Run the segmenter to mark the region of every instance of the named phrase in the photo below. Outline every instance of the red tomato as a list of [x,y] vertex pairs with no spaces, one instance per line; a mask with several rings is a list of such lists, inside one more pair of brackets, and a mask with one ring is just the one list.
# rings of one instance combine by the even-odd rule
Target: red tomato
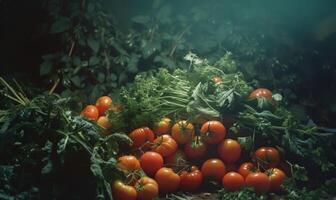
[[148,151],[141,156],[140,161],[141,167],[146,174],[151,177],[154,177],[155,173],[161,168],[163,167],[163,162],[164,164],[163,158],[159,153]]
[[153,130],[156,135],[159,135],[168,134],[170,130],[171,124],[171,120],[168,118],[164,118],[162,119],[157,123],[155,125]]
[[269,176],[270,184],[270,190],[271,192],[275,192],[279,190],[283,182],[286,177],[285,173],[281,170],[277,168],[270,168],[272,169],[268,169],[265,173]]
[[259,172],[255,172],[250,174],[246,177],[245,182],[248,187],[252,187],[256,193],[265,193],[269,191],[270,185],[270,181],[267,175],[263,173]]
[[220,181],[225,174],[226,173],[226,169],[225,165],[221,160],[217,159],[210,159],[206,161],[205,161],[202,166],[201,170],[204,177],[206,177],[214,179],[218,181]]
[[224,126],[221,122],[217,121],[208,121],[202,125],[200,132],[202,138],[204,139],[205,143],[212,144],[217,144],[222,141],[225,137],[226,133],[226,130]]
[[124,170],[131,171],[140,169],[140,163],[136,157],[131,155],[124,155],[126,156],[122,156],[118,158],[118,166],[119,168]]
[[101,127],[103,129],[102,133],[103,135],[107,135],[109,133],[109,129],[112,128],[112,124],[106,116],[100,116],[97,121],[97,125]]
[[146,143],[151,142],[153,142],[155,137],[153,131],[147,127],[141,127],[143,128],[138,128],[132,131],[129,135],[129,136],[133,142],[133,147],[136,148],[141,148],[139,147],[146,149],[150,146],[150,144],[146,145]]
[[190,172],[184,171],[181,172],[180,177],[180,188],[182,191],[189,192],[195,192],[200,186],[203,180],[203,176],[201,172],[196,166],[192,166]]
[[240,159],[241,153],[241,148],[239,143],[235,140],[229,139],[225,139],[218,145],[217,150],[218,153],[221,159],[226,163],[233,163]]
[[82,110],[81,115],[84,117],[88,118],[88,119],[96,121],[97,120],[99,116],[99,112],[96,106],[92,105],[89,105],[87,106]]
[[187,161],[185,160],[187,160],[186,156],[184,152],[180,150],[177,150],[175,153],[169,156],[165,157],[164,161],[167,166],[176,166],[185,164]]
[[234,172],[230,172],[223,176],[222,183],[225,188],[230,191],[235,191],[240,190],[243,186],[244,188],[245,182],[243,176],[242,176],[238,173]]
[[190,123],[184,120],[183,120],[173,125],[171,133],[172,136],[175,140],[177,142],[180,144],[184,144],[190,141],[194,135],[194,126]]
[[137,196],[137,192],[135,188],[132,186],[125,185],[122,181],[118,180],[113,183],[112,188],[113,199],[118,200],[136,200]]
[[105,111],[109,109],[112,104],[112,99],[110,97],[106,96],[103,96],[99,98],[98,99],[96,102],[96,107],[98,108],[99,112],[99,116],[101,116],[105,115]]
[[212,80],[216,85],[222,83],[222,78],[218,76],[214,76],[212,79]]
[[267,168],[271,168],[275,167],[279,164],[280,160],[280,155],[277,149],[276,149],[272,147],[261,147],[257,149],[254,156],[255,161],[259,163],[262,167]]
[[245,178],[250,174],[257,171],[257,169],[255,165],[253,163],[249,162],[244,162],[246,163],[241,164],[238,170],[238,173],[244,177]]
[[251,92],[250,97],[251,98],[258,98],[263,97],[269,100],[272,100],[272,92],[270,90],[263,88],[259,88]]
[[189,159],[199,159],[204,157],[207,151],[207,145],[204,143],[202,141],[200,136],[196,136],[193,140],[185,145],[184,150],[184,151],[186,155]]
[[153,142],[154,143],[152,147],[152,151],[156,152],[160,154],[164,157],[166,157],[172,155],[176,152],[178,146],[175,140],[169,135],[165,134],[165,135],[160,136],[156,138]]
[[143,177],[139,179],[136,184],[137,192],[137,200],[151,200],[158,196],[159,192],[158,184],[157,183],[154,179],[147,177]]
[[164,193],[175,192],[179,188],[180,182],[180,178],[178,174],[177,174],[170,168],[162,167],[155,175],[155,179],[157,182],[159,186],[159,189],[160,193]]

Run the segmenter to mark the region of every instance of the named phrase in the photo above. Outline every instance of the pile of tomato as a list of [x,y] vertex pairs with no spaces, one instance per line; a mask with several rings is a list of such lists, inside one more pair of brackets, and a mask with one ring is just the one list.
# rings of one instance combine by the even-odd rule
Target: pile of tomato
[[[244,154],[238,141],[234,139],[227,138],[227,131],[222,121],[214,120],[207,121],[200,125],[198,129],[191,122],[182,119],[174,122],[168,118],[164,118],[153,127],[141,127],[131,131],[128,135],[133,142],[131,150],[124,155],[118,158],[118,166],[126,175],[126,180],[117,180],[112,183],[113,198],[119,200],[149,200],[154,198],[161,194],[165,194],[175,192],[179,190],[190,193],[199,191],[209,180],[216,182],[228,191],[236,191],[246,187],[252,187],[256,193],[278,192],[286,176],[284,172],[279,166],[281,160],[279,151],[274,147],[260,147],[254,152],[249,152],[250,162],[243,162],[242,154]],[[97,121],[97,124],[107,129],[112,126],[104,114],[106,110],[111,108],[113,100],[105,96],[98,99],[96,105],[89,105],[82,111],[82,115],[90,119]],[[268,98],[272,93],[264,89],[260,89],[251,93],[252,96],[264,95]]]

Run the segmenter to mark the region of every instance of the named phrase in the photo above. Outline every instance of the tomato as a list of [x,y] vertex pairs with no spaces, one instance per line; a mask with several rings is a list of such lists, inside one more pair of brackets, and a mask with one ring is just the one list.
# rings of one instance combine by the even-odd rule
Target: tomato
[[136,157],[131,155],[124,155],[126,156],[122,156],[118,158],[118,166],[119,168],[127,171],[131,171],[140,169],[140,163]]
[[152,151],[156,152],[160,154],[164,157],[170,156],[171,155],[175,153],[178,147],[178,146],[175,140],[169,135],[165,134],[165,135],[160,136],[156,138],[153,142],[154,143],[152,147]]
[[214,76],[212,79],[212,80],[216,85],[222,83],[222,78],[218,76]]
[[193,140],[185,145],[184,150],[184,151],[186,155],[189,159],[199,159],[205,156],[205,155],[207,151],[207,145],[204,143],[202,141],[200,136],[196,136]]
[[226,129],[222,123],[218,121],[208,121],[202,125],[200,132],[202,138],[204,139],[205,143],[212,144],[217,144],[222,141],[225,137],[226,133]]
[[180,176],[177,174],[170,168],[169,168],[164,167],[157,171],[157,172],[155,175],[155,179],[157,182],[159,186],[159,191],[162,193],[176,192],[179,187],[180,183]]
[[159,192],[158,184],[157,183],[154,179],[147,177],[143,177],[139,179],[136,184],[137,192],[137,200],[151,200],[158,196]]
[[221,159],[226,163],[233,163],[240,159],[241,153],[241,148],[239,143],[235,140],[229,139],[225,139],[218,145],[217,150],[218,153]]
[[244,177],[245,178],[250,174],[257,171],[257,169],[255,165],[253,163],[249,162],[244,162],[246,163],[242,163],[239,168],[238,171],[238,173]]
[[271,168],[275,167],[279,164],[280,160],[280,155],[277,149],[276,149],[272,147],[261,147],[257,149],[254,156],[255,161],[259,163],[263,168]]
[[151,177],[154,177],[155,173],[161,168],[163,167],[163,162],[164,164],[163,158],[159,153],[148,151],[141,156],[140,161],[141,167],[146,174]]
[[221,160],[217,159],[210,159],[206,161],[205,161],[202,166],[201,170],[204,177],[212,178],[213,179],[218,180],[218,181],[222,179],[222,178],[225,174],[226,173],[226,169],[225,165]]
[[136,200],[137,196],[137,192],[135,188],[132,186],[125,185],[122,181],[118,180],[113,183],[112,188],[113,199],[118,200]]
[[192,166],[190,172],[184,171],[181,172],[180,177],[180,188],[182,191],[189,192],[194,192],[199,188],[202,183],[203,179],[203,176],[201,172],[196,166]]
[[184,152],[180,150],[177,150],[175,153],[169,156],[165,157],[164,161],[167,166],[173,166],[182,165],[186,163],[187,162],[186,160],[186,156]]
[[238,173],[234,172],[230,172],[223,176],[222,183],[225,188],[230,191],[235,191],[240,190],[243,186],[244,188],[245,182],[243,176],[242,176]]
[[270,168],[272,169],[268,169],[265,173],[269,176],[270,184],[270,191],[275,192],[279,190],[286,176],[284,172],[281,170],[277,168]]
[[112,99],[110,97],[106,96],[103,96],[99,98],[98,99],[96,102],[96,106],[99,111],[99,116],[101,116],[105,115],[105,111],[109,109],[112,104]]
[[180,144],[184,144],[188,142],[192,139],[193,136],[195,131],[194,130],[194,126],[190,123],[184,120],[183,120],[173,125],[171,133],[172,137]]
[[270,186],[270,181],[268,177],[265,173],[257,172],[247,175],[245,182],[248,187],[252,187],[256,193],[265,193],[269,190]]
[[168,134],[170,130],[171,124],[171,120],[168,118],[164,118],[162,119],[157,123],[155,125],[153,130],[156,135]]
[[99,112],[96,106],[92,105],[88,105],[82,110],[81,114],[82,116],[88,118],[88,119],[96,121],[97,120],[99,116]]
[[263,88],[259,88],[251,92],[249,97],[252,98],[258,98],[263,97],[269,100],[272,100],[272,92],[270,90]]
[[103,129],[102,133],[105,135],[109,134],[108,133],[108,131],[111,127],[112,129],[112,124],[106,116],[100,116],[97,121],[97,125],[101,127]]
[[133,142],[133,147],[136,148],[143,148],[145,149],[149,147],[150,145],[151,144],[146,145],[146,143],[155,141],[154,140],[155,136],[152,130],[147,127],[141,127],[143,128],[138,128],[132,131],[129,135],[129,136]]

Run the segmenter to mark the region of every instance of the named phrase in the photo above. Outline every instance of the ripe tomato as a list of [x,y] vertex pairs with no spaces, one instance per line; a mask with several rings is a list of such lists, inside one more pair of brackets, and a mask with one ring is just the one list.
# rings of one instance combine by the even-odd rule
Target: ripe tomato
[[143,177],[139,179],[136,184],[137,192],[137,200],[151,200],[158,196],[159,190],[157,182],[153,179],[148,177]]
[[140,161],[141,167],[146,174],[151,177],[154,177],[155,173],[161,168],[163,167],[163,162],[164,164],[163,158],[159,153],[148,151],[141,156]]
[[103,97],[98,98],[96,102],[96,107],[98,108],[99,112],[99,116],[101,116],[105,115],[105,111],[109,109],[112,104],[112,99],[110,97],[106,96],[101,96]]
[[118,180],[113,183],[112,188],[113,199],[118,200],[136,200],[137,196],[137,192],[135,188],[133,186],[125,185],[122,181]]
[[249,162],[244,162],[246,163],[242,163],[239,168],[238,171],[238,173],[244,177],[245,178],[250,174],[257,171],[257,169],[255,165],[253,163]]
[[218,153],[221,159],[226,163],[233,163],[240,159],[241,153],[241,148],[239,143],[235,140],[229,139],[225,139],[218,145],[217,150]]
[[243,176],[242,176],[238,173],[234,172],[230,172],[223,176],[222,183],[225,188],[230,191],[235,191],[240,190],[243,186],[244,188],[245,182]]
[[270,182],[270,190],[271,192],[275,192],[279,190],[286,176],[284,172],[281,170],[277,168],[270,168],[272,169],[268,169],[265,173],[268,175]]
[[196,136],[193,140],[185,145],[184,150],[184,151],[186,155],[189,159],[198,159],[203,158],[207,151],[207,145],[204,143],[202,141],[200,136]]
[[150,145],[151,144],[146,145],[147,142],[153,142],[153,141],[155,137],[153,131],[147,127],[141,127],[143,128],[138,128],[132,131],[129,135],[129,136],[133,142],[133,147],[136,148],[140,148],[140,147],[145,149],[149,147]]
[[202,166],[201,170],[204,177],[206,177],[214,179],[218,181],[220,181],[225,174],[226,173],[226,169],[225,165],[221,160],[217,159],[210,159],[206,161],[205,161]]
[[122,156],[118,158],[118,167],[123,170],[130,171],[136,170],[140,169],[140,163],[136,157],[131,155],[124,155],[126,156]]
[[252,187],[256,193],[265,193],[269,190],[270,186],[270,181],[267,175],[263,173],[259,172],[255,172],[250,174],[246,177],[245,182],[248,187]]
[[208,121],[202,125],[200,132],[202,138],[204,139],[205,143],[212,144],[216,144],[220,142],[224,139],[226,134],[226,130],[224,126],[221,122],[217,121]]
[[97,120],[99,116],[99,112],[96,106],[92,105],[88,105],[82,110],[81,114],[82,116],[88,118],[88,119],[96,121]]
[[169,156],[165,157],[164,161],[167,166],[173,166],[182,165],[186,163],[187,161],[185,160],[187,160],[186,156],[184,152],[178,149],[175,153]]
[[218,76],[214,76],[212,79],[212,80],[216,85],[222,83],[222,78]]
[[192,166],[190,172],[184,171],[181,172],[180,177],[180,188],[182,191],[189,192],[195,192],[200,186],[203,180],[203,176],[201,172],[196,166]]
[[155,125],[153,130],[156,135],[168,134],[170,130],[171,124],[171,120],[168,118],[164,118],[162,119],[158,122]]
[[276,149],[272,147],[261,147],[257,149],[254,156],[255,161],[259,163],[262,167],[267,168],[271,168],[275,167],[279,164],[280,160],[280,155],[277,149]]
[[194,130],[194,126],[190,123],[184,120],[182,120],[173,125],[171,133],[172,137],[180,144],[184,144],[188,142],[192,139],[193,136],[195,131]]
[[103,129],[102,133],[105,135],[109,134],[108,133],[108,131],[111,127],[112,129],[112,124],[106,116],[100,116],[97,121],[97,125],[101,127]]
[[153,142],[152,150],[160,154],[164,157],[170,156],[176,152],[178,146],[175,140],[169,135],[165,134],[165,135],[160,136],[156,138]]
[[176,191],[179,187],[180,183],[180,178],[178,174],[177,174],[170,168],[169,168],[164,167],[157,171],[157,172],[155,175],[155,179],[157,182],[159,186],[159,191],[162,193],[167,193]]
[[252,98],[258,98],[263,97],[269,100],[272,100],[272,92],[270,90],[263,88],[259,88],[251,92],[249,97]]

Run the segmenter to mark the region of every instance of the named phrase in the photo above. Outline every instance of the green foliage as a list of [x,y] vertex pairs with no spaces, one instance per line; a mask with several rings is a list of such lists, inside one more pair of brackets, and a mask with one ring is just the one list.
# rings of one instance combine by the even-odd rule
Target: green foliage
[[254,192],[253,189],[249,188],[245,188],[239,191],[233,192],[228,191],[224,189],[223,189],[218,192],[219,194],[219,199],[222,200],[229,200],[233,199],[238,200],[264,200],[268,199],[266,195],[259,195]]

